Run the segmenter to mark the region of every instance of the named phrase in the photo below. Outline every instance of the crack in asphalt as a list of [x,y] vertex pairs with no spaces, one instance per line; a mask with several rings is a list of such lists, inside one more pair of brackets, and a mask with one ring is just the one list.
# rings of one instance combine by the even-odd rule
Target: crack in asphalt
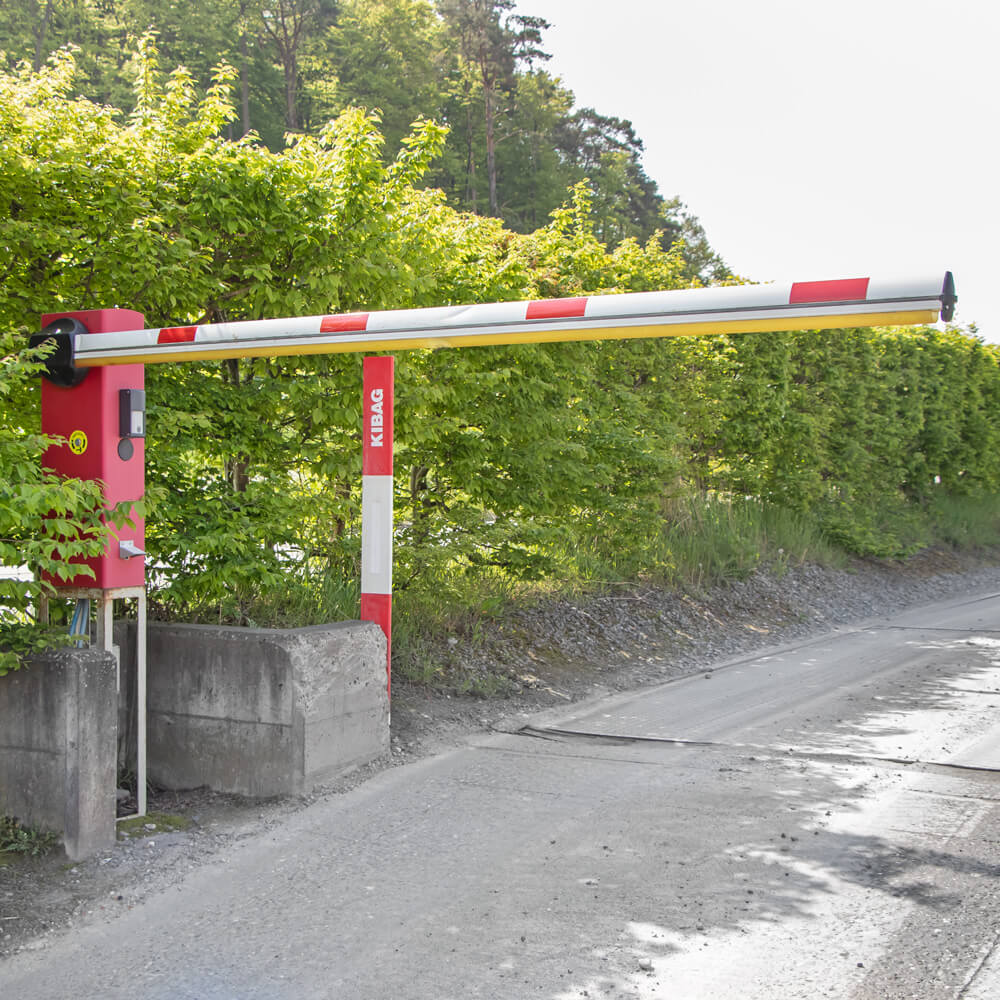
[[933,761],[926,761],[914,758],[869,755],[845,752],[816,751],[791,747],[781,751],[772,746],[689,739],[678,737],[647,737],[597,733],[584,731],[532,726],[528,725],[517,730],[512,734],[559,743],[575,740],[596,742],[611,746],[626,746],[640,744],[719,749],[751,754],[766,754],[771,759],[797,759],[876,766],[886,764],[906,767],[911,770],[930,773],[967,774],[979,776],[1000,774],[1000,768]]
[[981,634],[1000,634],[1000,629],[993,629],[980,627],[972,628],[956,628],[933,626],[886,625],[882,626],[868,626],[857,630],[864,633],[876,632],[913,631],[928,633]]

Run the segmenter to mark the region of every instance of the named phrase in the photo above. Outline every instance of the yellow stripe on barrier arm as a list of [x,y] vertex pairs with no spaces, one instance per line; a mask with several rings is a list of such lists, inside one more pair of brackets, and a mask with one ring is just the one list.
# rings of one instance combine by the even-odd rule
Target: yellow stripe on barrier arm
[[84,367],[99,367],[137,363],[152,364],[226,359],[413,350],[625,339],[704,336],[741,333],[837,329],[859,327],[928,325],[938,321],[938,313],[932,309],[907,312],[863,313],[851,316],[820,316],[781,320],[762,320],[712,321],[676,324],[604,327],[591,329],[577,327],[557,330],[512,330],[501,333],[450,334],[444,333],[403,338],[391,335],[380,336],[369,334],[363,339],[331,340],[308,344],[302,342],[272,343],[265,345],[200,345],[192,343],[188,349],[171,353],[158,348],[122,356],[111,356],[80,359],[77,363]]

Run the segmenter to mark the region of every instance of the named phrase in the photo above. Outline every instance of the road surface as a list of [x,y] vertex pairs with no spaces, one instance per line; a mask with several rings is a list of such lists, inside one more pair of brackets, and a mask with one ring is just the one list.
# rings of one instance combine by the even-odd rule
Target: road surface
[[235,845],[231,852],[115,919],[79,925],[41,951],[19,953],[0,967],[0,997],[22,1000],[143,997],[149,1000],[389,1000],[633,998],[780,1000],[787,998],[995,998],[1000,996],[1000,594],[987,594],[897,616],[738,661],[645,691],[571,707],[509,734],[482,734],[459,750],[382,773],[346,794],[330,797]]

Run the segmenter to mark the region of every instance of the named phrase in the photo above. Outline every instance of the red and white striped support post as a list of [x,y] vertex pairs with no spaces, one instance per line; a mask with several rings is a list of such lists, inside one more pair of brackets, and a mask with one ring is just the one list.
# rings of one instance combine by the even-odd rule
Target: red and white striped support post
[[377,623],[385,633],[387,644],[387,689],[391,690],[391,618],[393,519],[393,423],[394,401],[394,357],[364,357],[363,362],[363,424],[362,545],[360,619]]

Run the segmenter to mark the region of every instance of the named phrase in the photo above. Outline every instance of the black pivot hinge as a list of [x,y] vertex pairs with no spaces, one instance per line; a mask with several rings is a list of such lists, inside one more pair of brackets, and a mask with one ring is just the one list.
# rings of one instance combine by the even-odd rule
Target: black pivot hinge
[[90,369],[75,367],[74,362],[74,345],[76,336],[90,332],[80,320],[64,316],[47,325],[41,332],[30,337],[29,346],[33,348],[49,342],[55,342],[55,349],[45,360],[46,370],[45,375],[53,384],[63,387],[72,387],[80,384]]

